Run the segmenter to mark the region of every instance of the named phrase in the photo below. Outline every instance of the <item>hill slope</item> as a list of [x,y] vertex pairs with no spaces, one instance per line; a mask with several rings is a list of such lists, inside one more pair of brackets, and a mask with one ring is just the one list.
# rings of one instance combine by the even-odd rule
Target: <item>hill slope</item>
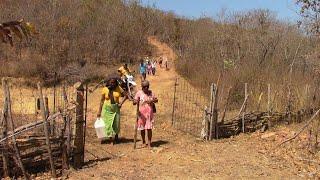
[[[265,152],[268,147],[268,143],[261,139],[259,134],[243,135],[234,138],[208,142],[204,142],[188,135],[183,134],[170,127],[170,122],[172,91],[174,80],[177,75],[174,69],[168,71],[158,68],[158,75],[154,77],[148,77],[151,83],[151,88],[159,97],[158,111],[154,133],[154,148],[151,150],[145,148],[141,149],[133,150],[133,124],[135,120],[135,108],[132,104],[127,102],[122,109],[121,131],[122,143],[113,146],[109,144],[101,144],[95,136],[93,125],[100,95],[98,90],[89,97],[89,118],[86,143],[86,165],[81,171],[71,171],[68,176],[72,179],[212,179],[213,177],[226,178],[298,178],[292,165],[281,159],[274,159]],[[162,44],[154,38],[149,38],[149,42],[157,48],[157,53],[153,56],[168,56],[170,60],[175,59],[175,54],[166,44]]]

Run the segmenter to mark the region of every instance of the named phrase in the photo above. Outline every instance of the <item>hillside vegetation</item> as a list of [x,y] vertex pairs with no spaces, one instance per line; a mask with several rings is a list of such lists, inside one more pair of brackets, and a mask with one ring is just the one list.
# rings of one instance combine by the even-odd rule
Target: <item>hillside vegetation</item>
[[[53,77],[54,72],[58,72],[61,78],[67,78],[67,75],[80,76],[90,78],[101,75],[99,69],[116,65],[122,62],[136,62],[138,57],[148,53],[147,37],[149,24],[146,10],[134,2],[129,2],[125,3],[119,0],[97,0],[93,1],[87,0],[68,0],[64,1],[34,0],[28,0],[24,1],[16,0],[5,0],[0,2],[0,18],[3,22],[11,20],[24,18],[36,25],[37,30],[40,34],[34,37],[30,43],[17,40],[13,49],[5,44],[0,44],[0,50],[1,76],[26,77],[40,77],[44,79],[49,79]],[[80,74],[79,70],[83,70]]]
[[164,12],[151,7],[142,7],[138,1],[104,0],[70,0],[60,1],[38,0],[2,0],[0,6],[1,10],[0,15],[2,21],[24,18],[34,23],[40,33],[29,42],[16,42],[14,48],[0,43],[0,52],[1,76],[26,77],[39,77],[48,81],[52,78],[56,71],[61,79],[96,79],[105,76],[106,69],[111,69],[123,62],[137,63],[140,57],[151,54],[152,49],[147,42],[148,36],[155,36],[161,41],[171,45],[176,51],[179,59],[175,63],[178,73],[189,79],[194,85],[208,87],[209,83],[217,81],[219,74],[224,87],[233,87],[232,97],[235,101],[243,98],[244,83],[249,83],[252,89],[265,89],[267,84],[274,86],[280,85],[279,89],[285,89],[289,86],[301,87],[310,84],[314,89],[318,86],[315,62],[307,58],[314,52],[317,44],[315,39],[304,34],[296,24],[278,20],[275,14],[267,10],[254,10],[246,12],[222,13],[214,19],[205,17],[197,19],[189,19],[177,16],[170,12]]

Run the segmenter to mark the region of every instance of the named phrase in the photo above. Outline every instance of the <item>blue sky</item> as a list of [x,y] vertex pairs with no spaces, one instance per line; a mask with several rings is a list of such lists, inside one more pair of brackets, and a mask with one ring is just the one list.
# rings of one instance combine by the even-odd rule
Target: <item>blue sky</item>
[[294,2],[296,0],[141,0],[144,5],[155,5],[159,9],[167,11],[171,11],[175,12],[175,14],[192,18],[196,18],[200,17],[204,15],[214,17],[223,9],[225,9],[228,11],[243,11],[260,8],[265,9],[269,9],[277,13],[279,19],[287,20],[296,21],[299,17],[296,12],[297,11],[297,7]]

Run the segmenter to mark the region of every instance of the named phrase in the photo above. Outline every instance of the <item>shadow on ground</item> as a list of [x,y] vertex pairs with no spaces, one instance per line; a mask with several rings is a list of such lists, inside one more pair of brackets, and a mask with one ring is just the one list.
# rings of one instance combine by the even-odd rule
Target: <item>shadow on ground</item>
[[160,147],[162,145],[170,143],[167,141],[159,140],[157,141],[152,142],[152,147]]
[[112,159],[109,157],[101,157],[103,158],[99,158],[91,160],[84,162],[84,164],[82,168],[83,169],[89,168],[95,166],[98,162],[102,162]]

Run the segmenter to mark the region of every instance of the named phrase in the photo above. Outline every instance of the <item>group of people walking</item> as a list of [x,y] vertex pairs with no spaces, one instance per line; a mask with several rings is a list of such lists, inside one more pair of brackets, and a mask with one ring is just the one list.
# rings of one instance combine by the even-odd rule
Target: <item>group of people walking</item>
[[140,60],[139,71],[139,72],[141,76],[142,81],[145,80],[147,75],[151,75],[155,76],[157,64],[157,61],[155,60],[151,60],[147,57],[145,60],[143,59]]
[[[146,60],[141,60],[139,70],[141,77],[141,90],[137,91],[132,100],[133,104],[138,106],[138,109],[136,122],[137,130],[141,131],[142,147],[146,146],[151,148],[152,132],[154,120],[154,114],[156,111],[155,104],[158,100],[154,93],[150,90],[150,82],[146,80],[146,75],[155,75],[156,69],[157,61],[153,61],[146,58]],[[105,131],[106,137],[110,139],[112,144],[119,142],[120,122],[120,110],[123,104],[128,100],[128,96],[127,92],[123,90],[120,86],[117,80],[117,76],[109,76],[104,88],[102,89],[102,93],[100,101],[100,105],[98,111],[97,117],[102,118],[105,124]],[[132,73],[126,64],[117,70],[121,74],[127,74]],[[147,142],[146,140],[145,135],[147,134]]]
[[139,68],[139,72],[141,76],[142,81],[145,80],[147,75],[151,75],[155,76],[156,72],[156,70],[158,63],[160,68],[163,68],[163,63],[167,71],[168,69],[168,59],[165,57],[160,57],[159,62],[156,59],[149,59],[147,56],[145,59],[141,59],[140,62]]

